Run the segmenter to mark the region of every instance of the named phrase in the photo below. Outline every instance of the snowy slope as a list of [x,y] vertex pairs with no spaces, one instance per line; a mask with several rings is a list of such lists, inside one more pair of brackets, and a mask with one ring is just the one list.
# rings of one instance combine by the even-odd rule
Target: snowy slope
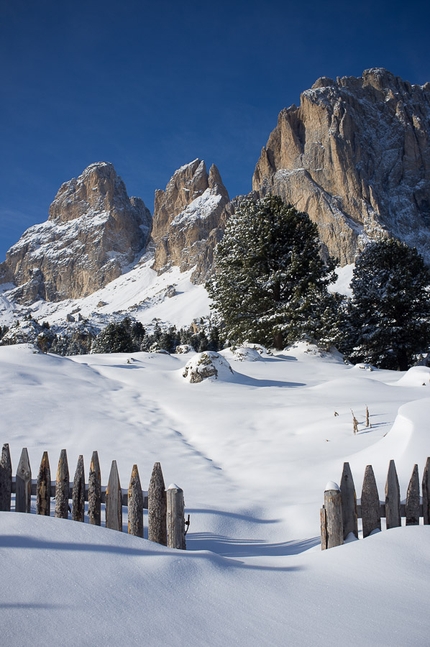
[[[122,487],[127,487],[133,462],[138,464],[143,487],[147,486],[154,461],[160,460],[167,485],[174,481],[184,489],[187,514],[192,516],[186,552],[172,551],[120,533],[73,522],[13,513],[0,513],[0,547],[4,583],[0,614],[5,644],[15,647],[25,644],[100,645],[113,644],[200,645],[344,645],[346,637],[348,645],[425,645],[429,629],[425,605],[429,594],[430,529],[424,527],[395,529],[321,553],[319,545],[319,510],[327,480],[339,481],[344,459],[350,461],[359,497],[365,464],[373,463],[381,499],[389,460],[395,457],[403,496],[415,461],[421,472],[430,449],[428,434],[430,370],[419,366],[405,374],[347,366],[338,358],[301,344],[274,356],[263,354],[258,361],[238,360],[253,354],[222,352],[234,371],[232,378],[191,384],[181,376],[190,357],[153,354],[79,356],[68,358],[36,354],[27,346],[0,347],[1,442],[10,442],[14,469],[23,446],[28,447],[34,478],[44,449],[48,449],[53,473],[62,447],[67,449],[71,474],[81,453],[87,470],[92,451],[99,450],[103,483],[107,482],[111,461],[117,459]],[[351,408],[360,422],[358,435],[352,433]],[[369,406],[372,428],[364,427],[365,405]]]

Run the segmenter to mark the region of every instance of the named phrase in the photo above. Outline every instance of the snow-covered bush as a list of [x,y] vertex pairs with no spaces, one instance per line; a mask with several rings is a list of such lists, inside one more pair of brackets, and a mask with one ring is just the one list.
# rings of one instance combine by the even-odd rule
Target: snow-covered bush
[[183,370],[182,376],[191,383],[199,383],[206,379],[210,378],[214,380],[219,379],[223,379],[230,380],[234,374],[232,369],[226,359],[219,354],[213,351],[207,351],[193,356],[187,363]]

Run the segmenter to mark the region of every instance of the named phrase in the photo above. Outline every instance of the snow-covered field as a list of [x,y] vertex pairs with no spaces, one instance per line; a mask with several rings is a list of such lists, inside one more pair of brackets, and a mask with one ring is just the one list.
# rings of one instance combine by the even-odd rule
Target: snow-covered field
[[[187,514],[192,515],[186,551],[174,551],[119,532],[75,522],[15,513],[0,513],[0,554],[3,584],[0,590],[1,643],[10,647],[68,645],[228,646],[421,646],[429,644],[428,600],[430,593],[430,526],[390,529],[321,553],[319,542],[319,510],[327,480],[339,481],[344,460],[350,461],[359,497],[365,465],[373,464],[382,500],[389,459],[395,458],[403,497],[415,462],[421,473],[430,450],[428,426],[430,407],[430,369],[418,366],[404,374],[345,365],[337,355],[324,355],[302,344],[275,355],[222,351],[235,373],[222,373],[219,380],[190,384],[181,374],[191,355],[146,354],[63,357],[35,354],[26,346],[0,347],[1,442],[10,444],[14,470],[22,448],[27,446],[35,478],[43,451],[48,449],[53,473],[62,447],[67,449],[72,476],[79,454],[83,454],[87,471],[92,450],[99,450],[103,484],[107,482],[111,461],[117,459],[122,487],[127,487],[133,462],[138,464],[143,487],[147,487],[154,461],[161,461],[167,487],[173,481],[184,489]],[[353,435],[351,409],[359,421],[359,434]],[[364,427],[366,405],[370,412],[371,428]]]

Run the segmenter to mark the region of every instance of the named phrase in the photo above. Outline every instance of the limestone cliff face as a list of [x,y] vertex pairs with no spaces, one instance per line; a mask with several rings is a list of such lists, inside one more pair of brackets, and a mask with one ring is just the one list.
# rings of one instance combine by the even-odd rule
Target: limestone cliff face
[[318,226],[321,239],[329,253],[339,259],[341,265],[353,262],[357,251],[369,241],[381,237],[394,236],[415,247],[430,263],[430,83],[420,86],[411,85],[381,68],[373,68],[364,72],[361,78],[343,77],[336,80],[321,78],[308,90],[301,95],[300,107],[293,106],[280,112],[277,126],[263,149],[253,177],[253,189],[262,195],[271,190],[308,214]]
[[150,213],[140,198],[128,198],[125,186],[111,163],[102,162],[90,165],[79,177],[63,184],[50,207],[48,221],[30,228],[8,252],[0,270],[4,279],[16,284],[15,299],[22,302],[33,302],[39,299],[54,301],[87,296],[119,276],[123,268],[135,260],[137,254],[143,250],[149,237],[152,223]]
[[203,282],[212,269],[213,249],[222,235],[227,215],[226,207],[229,201],[229,196],[223,184],[217,168],[213,164],[208,174],[204,161],[197,159],[176,171],[164,190],[156,190],[154,211],[152,236],[155,246],[154,270],[162,271],[172,265],[179,266],[182,272],[195,267],[192,277],[192,282]]

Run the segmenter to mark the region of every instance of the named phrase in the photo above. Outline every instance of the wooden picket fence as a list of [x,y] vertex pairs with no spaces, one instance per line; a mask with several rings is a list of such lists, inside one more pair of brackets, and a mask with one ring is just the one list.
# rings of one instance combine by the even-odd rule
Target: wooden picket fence
[[422,481],[422,503],[420,497],[420,489],[418,465],[414,466],[407,490],[405,503],[401,504],[399,483],[394,459],[390,461],[385,488],[385,501],[380,501],[372,465],[368,465],[365,469],[360,505],[357,505],[355,487],[349,463],[344,463],[340,487],[335,482],[328,482],[324,494],[324,504],[320,512],[321,534],[321,550],[341,545],[351,532],[358,538],[358,519],[362,519],[362,533],[364,538],[371,534],[374,530],[381,530],[381,518],[385,517],[387,529],[402,526],[402,518],[405,518],[405,525],[419,525],[421,517],[426,525],[430,525],[430,458],[427,458]]
[[107,486],[102,486],[98,452],[94,451],[91,458],[88,485],[85,481],[83,455],[79,456],[73,482],[69,482],[69,471],[66,449],[61,450],[55,481],[51,481],[51,473],[48,452],[43,453],[37,479],[33,481],[27,448],[22,449],[15,479],[12,475],[12,463],[8,444],[3,444],[0,462],[0,511],[11,511],[12,494],[15,494],[15,512],[31,513],[31,495],[36,496],[36,514],[49,516],[51,513],[51,496],[55,499],[55,517],[68,518],[70,512],[72,520],[84,522],[85,514],[85,503],[88,502],[87,512],[89,524],[101,525],[102,502],[105,504],[105,527],[122,532],[123,523],[122,506],[128,506],[128,533],[140,537],[144,537],[143,510],[148,509],[148,539],[173,548],[186,549],[185,536],[190,521],[185,522],[183,490],[174,484],[166,490],[160,462],[155,462],[147,492],[142,490],[137,465],[133,465],[128,489],[122,491],[116,461],[113,460]]

